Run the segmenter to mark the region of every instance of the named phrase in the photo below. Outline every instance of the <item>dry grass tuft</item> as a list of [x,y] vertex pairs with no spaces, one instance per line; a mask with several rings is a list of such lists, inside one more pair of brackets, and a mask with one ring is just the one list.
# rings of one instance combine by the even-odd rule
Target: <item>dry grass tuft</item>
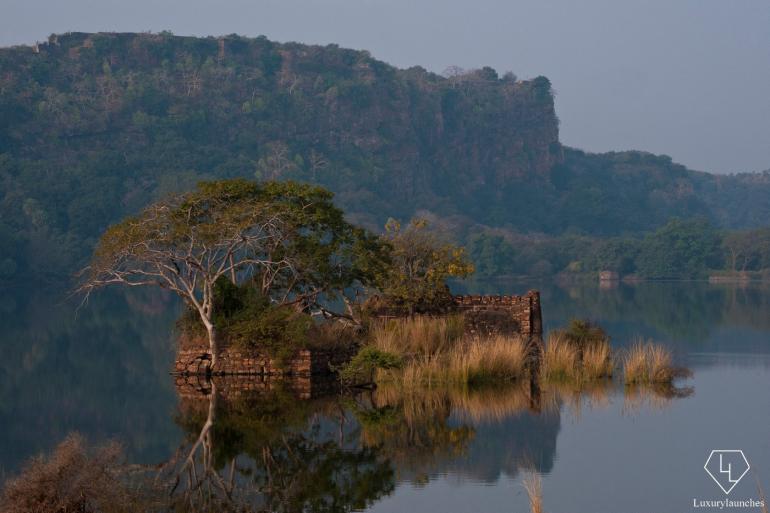
[[454,316],[436,317],[419,316],[403,319],[398,319],[375,323],[371,330],[371,341],[374,346],[383,351],[402,356],[428,356],[445,351],[463,338],[464,332],[464,321],[462,316]]
[[614,368],[612,353],[608,337],[602,338],[582,344],[573,341],[565,331],[555,331],[548,336],[542,363],[542,376],[547,381],[557,382],[562,381],[583,382],[612,377]]
[[419,386],[427,384],[454,383],[474,384],[497,380],[516,380],[522,378],[526,371],[525,365],[527,356],[526,345],[520,337],[511,337],[497,336],[492,338],[476,339],[460,342],[453,346],[431,355],[420,355],[409,360],[399,377],[406,386]]
[[582,369],[582,378],[585,380],[594,380],[604,378],[612,377],[614,367],[609,340],[605,339],[589,345],[583,350]]
[[441,318],[421,317],[388,321],[374,326],[371,333],[371,345],[379,350],[400,356],[405,362],[400,371],[379,372],[376,379],[380,382],[395,379],[408,387],[428,384],[453,383],[471,384],[492,381],[508,381],[520,379],[526,373],[527,346],[521,336],[497,336],[478,338],[470,338],[465,335],[463,321],[459,315]]
[[576,380],[579,378],[580,356],[579,350],[575,344],[570,343],[563,333],[557,332],[549,335],[543,355],[542,368],[542,377],[547,381],[563,381]]
[[625,384],[637,384],[670,383],[676,377],[677,371],[673,366],[673,360],[672,353],[666,348],[651,341],[637,341],[626,353],[623,358]]
[[[399,374],[389,373],[389,377],[399,379],[406,387],[430,384],[446,384],[450,383],[473,384],[495,381],[510,381],[522,378],[526,371],[526,345],[521,337],[496,336],[459,342],[447,349],[430,355],[419,355],[408,360]],[[377,377],[387,379],[383,373]]]
[[448,353],[447,368],[450,380],[471,384],[495,380],[516,380],[524,376],[527,356],[526,342],[520,336],[505,336],[499,335],[488,338],[474,339],[468,343],[457,345]]
[[28,462],[20,475],[6,482],[2,496],[2,512],[8,513],[51,512],[125,512],[134,511],[132,505],[136,500],[118,476],[123,453],[116,443],[94,450],[88,450],[82,437],[73,433],[56,447],[49,458],[37,457]]

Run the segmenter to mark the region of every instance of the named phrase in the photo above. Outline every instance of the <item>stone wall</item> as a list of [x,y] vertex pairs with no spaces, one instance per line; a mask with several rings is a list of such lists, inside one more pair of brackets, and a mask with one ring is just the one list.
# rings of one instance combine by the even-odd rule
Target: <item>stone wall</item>
[[209,372],[211,357],[208,351],[208,343],[204,338],[196,342],[187,340],[179,346],[173,372],[180,375],[212,374],[217,375],[276,375],[307,376],[329,374],[332,367],[340,366],[349,360],[353,354],[352,349],[347,352],[339,349],[331,350],[308,349],[300,350],[289,360],[282,364],[273,359],[268,355],[256,349],[247,349],[229,346],[225,342],[219,353],[217,366]]
[[454,297],[455,310],[464,314],[467,331],[472,334],[484,335],[505,334],[519,334],[526,337],[542,336],[542,318],[539,292],[533,290],[522,296],[501,295],[491,296],[467,295]]

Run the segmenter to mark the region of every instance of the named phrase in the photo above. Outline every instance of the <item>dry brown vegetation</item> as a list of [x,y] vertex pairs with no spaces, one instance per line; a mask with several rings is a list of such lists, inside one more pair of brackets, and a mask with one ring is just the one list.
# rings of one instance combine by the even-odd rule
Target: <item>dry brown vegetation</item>
[[611,377],[614,369],[614,364],[610,345],[608,339],[602,339],[582,347],[571,341],[563,332],[555,332],[549,336],[546,344],[542,362],[542,377],[548,381],[571,381],[582,382]]
[[136,511],[138,497],[130,491],[120,477],[119,471],[122,461],[122,451],[118,444],[110,444],[97,449],[89,450],[81,436],[72,433],[55,448],[49,458],[35,457],[24,468],[20,475],[7,481],[3,489],[1,511],[5,513],[127,513]]
[[398,356],[404,363],[401,369],[378,373],[378,381],[396,379],[405,386],[417,386],[442,383],[478,383],[486,381],[513,381],[521,378],[526,374],[527,344],[521,336],[505,336],[473,337],[465,336],[461,317],[452,316],[440,318],[418,317],[378,324],[371,331],[371,345],[380,351]]
[[545,348],[541,364],[542,368],[542,377],[547,381],[565,381],[579,378],[579,353],[576,347],[568,341],[563,335],[557,333],[549,335]]
[[409,318],[392,320],[375,323],[371,329],[371,340],[377,349],[404,357],[432,356],[446,351],[462,340],[464,333],[464,322],[462,316],[428,317],[423,315]]
[[611,348],[608,340],[602,340],[590,345],[583,350],[582,367],[582,375],[584,379],[590,380],[610,377],[613,375],[614,365]]
[[[394,380],[406,387],[417,387],[432,384],[470,384],[488,382],[521,380],[529,375],[531,352],[527,340],[519,335],[471,336],[465,334],[462,318],[457,316],[443,317],[427,317],[423,316],[376,323],[370,331],[369,346],[402,362],[397,368],[377,372],[375,381],[379,383]],[[573,321],[567,329],[554,331],[547,338],[537,369],[542,384],[565,383],[586,387],[593,382],[610,379],[614,376],[616,367],[623,366],[625,384],[643,384],[672,383],[675,378],[687,374],[674,367],[671,351],[650,341],[636,343],[617,357],[613,353],[608,336],[597,326],[584,321]]]
[[638,340],[623,356],[624,379],[626,384],[671,383],[676,376],[676,370],[672,364],[673,360],[672,353],[667,349],[650,341],[645,341]]

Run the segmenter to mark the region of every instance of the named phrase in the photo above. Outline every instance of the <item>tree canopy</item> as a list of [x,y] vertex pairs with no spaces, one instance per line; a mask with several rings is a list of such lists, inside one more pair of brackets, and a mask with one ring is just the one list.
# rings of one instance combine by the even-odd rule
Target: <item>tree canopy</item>
[[384,238],[392,247],[392,263],[388,274],[383,284],[382,292],[389,307],[402,307],[410,313],[416,311],[432,311],[446,304],[451,298],[446,283],[446,279],[467,277],[474,272],[474,267],[467,257],[464,248],[445,241],[435,233],[427,229],[428,223],[423,219],[415,218],[404,229],[399,222],[392,219],[387,223]]

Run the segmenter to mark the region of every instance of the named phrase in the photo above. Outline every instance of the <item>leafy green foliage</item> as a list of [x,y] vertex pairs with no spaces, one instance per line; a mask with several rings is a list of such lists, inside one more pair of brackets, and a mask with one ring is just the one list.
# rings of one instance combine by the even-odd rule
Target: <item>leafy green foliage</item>
[[[214,322],[219,333],[227,339],[230,343],[243,348],[264,350],[280,365],[285,363],[299,350],[307,347],[309,334],[313,322],[309,315],[297,311],[290,307],[273,305],[266,297],[261,294],[258,286],[251,281],[239,286],[233,284],[227,278],[223,277],[217,281],[214,296]],[[184,335],[190,337],[206,337],[206,332],[196,311],[188,308],[177,323]]]
[[722,244],[725,257],[725,268],[731,271],[758,271],[770,269],[770,228],[762,228],[755,230],[746,230],[727,233],[722,240]]
[[400,368],[402,364],[401,358],[395,354],[380,350],[372,346],[364,346],[343,368],[339,374],[341,381],[348,384],[369,384],[374,382],[374,374],[378,369],[387,370]]
[[442,240],[435,233],[428,230],[426,220],[414,219],[404,230],[397,221],[391,219],[386,226],[385,238],[391,247],[391,266],[382,288],[384,298],[388,306],[402,309],[409,312],[429,312],[444,307],[452,299],[445,281],[450,278],[463,278],[473,273],[474,269],[473,265],[468,259],[463,248]]
[[476,276],[482,279],[487,279],[502,275],[510,271],[510,263],[515,257],[515,249],[504,238],[498,235],[492,235],[482,232],[473,235],[469,238],[468,245],[468,250],[470,258],[474,264]]
[[719,234],[707,222],[698,220],[690,221],[673,220],[655,232],[647,236],[644,241],[637,259],[637,266],[640,274],[645,277],[654,279],[669,278],[694,278],[703,277],[707,270],[722,265]]
[[[459,89],[452,81],[417,68],[400,71],[364,53],[331,45],[324,47],[274,43],[266,39],[177,37],[170,34],[70,34],[54,36],[35,53],[28,47],[0,48],[0,180],[3,184],[0,213],[18,239],[22,255],[32,257],[20,272],[43,268],[62,278],[84,262],[98,235],[113,223],[165,195],[187,189],[198,181],[233,177],[313,181],[339,193],[337,200],[360,225],[379,227],[389,216],[410,217],[418,206],[439,205],[435,199],[425,203],[434,190],[446,196],[461,179],[464,139],[483,140],[490,128],[510,140],[525,141],[512,117],[518,114],[546,120],[542,131],[548,143],[532,143],[525,153],[518,144],[505,144],[507,155],[474,163],[474,168],[511,162],[527,172],[529,157],[539,158],[556,133],[549,87],[537,86],[543,105],[532,105],[533,83],[505,81],[486,71]],[[419,171],[425,180],[413,180]],[[435,122],[444,116],[443,127]]]
[[298,350],[306,347],[307,343],[308,332],[312,324],[312,320],[307,314],[299,313],[287,307],[267,307],[256,316],[252,316],[246,309],[240,312],[227,323],[226,332],[234,343],[243,347],[264,349],[280,364],[286,363]]
[[[226,276],[236,283],[251,280],[265,300],[280,304],[293,304],[308,308],[317,306],[321,298],[335,299],[348,288],[373,286],[381,282],[388,265],[388,248],[374,235],[345,221],[341,210],[332,203],[332,193],[320,187],[292,182],[267,182],[260,184],[241,179],[199,183],[195,191],[170,197],[148,207],[141,213],[110,227],[100,239],[91,265],[89,287],[112,283],[156,284],[173,289],[198,308],[197,300],[207,311],[213,286]],[[198,301],[198,288],[202,296]]]
[[600,342],[609,340],[608,336],[602,327],[590,321],[582,319],[571,319],[563,334],[567,341],[580,347],[585,347]]
[[685,220],[673,219],[657,230],[636,236],[602,238],[576,235],[552,236],[531,236],[520,234],[508,234],[504,237],[483,232],[471,237],[471,255],[481,272],[479,277],[512,276],[547,276],[559,273],[578,275],[608,270],[624,275],[634,275],[646,279],[689,279],[702,278],[712,271],[726,268],[734,270],[760,270],[770,266],[770,239],[764,230],[740,232],[721,232],[704,219]]

